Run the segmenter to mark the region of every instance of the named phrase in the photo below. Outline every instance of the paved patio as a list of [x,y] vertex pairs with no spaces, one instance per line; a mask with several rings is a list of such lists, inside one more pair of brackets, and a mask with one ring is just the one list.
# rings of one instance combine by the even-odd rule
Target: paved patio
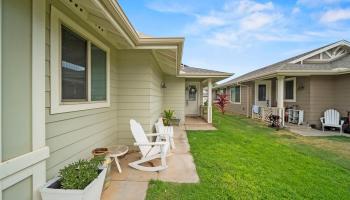
[[[190,148],[184,127],[174,127],[175,137],[174,135],[176,148],[172,151],[171,155],[167,158],[168,169],[161,172],[143,172],[132,168],[128,166],[128,163],[137,160],[140,156],[138,152],[133,152],[128,154],[123,158],[121,160],[121,167],[124,172],[120,173],[116,172],[115,166],[112,168],[113,172],[111,186],[102,193],[102,200],[141,200],[145,199],[149,180],[159,180],[168,182],[185,183],[198,183],[199,181],[192,155],[189,153]],[[160,162],[159,160],[148,164],[150,165],[156,165]]]
[[192,117],[186,116],[185,121],[185,130],[217,130],[213,125],[206,122],[203,118],[195,116]]
[[314,129],[310,127],[303,125],[286,124],[286,128],[290,131],[297,134],[304,136],[314,137],[331,136],[341,136],[350,137],[350,134],[342,133],[340,133],[338,129],[334,131],[325,131]]

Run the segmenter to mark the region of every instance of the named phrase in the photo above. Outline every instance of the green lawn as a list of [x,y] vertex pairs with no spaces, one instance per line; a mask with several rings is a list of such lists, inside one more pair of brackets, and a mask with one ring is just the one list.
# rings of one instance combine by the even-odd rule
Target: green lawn
[[350,140],[345,138],[315,138],[307,139],[292,134],[286,131],[276,131],[244,117],[227,115],[223,116],[215,111],[214,116],[214,123],[218,131],[190,131],[188,136],[192,152],[200,179],[200,184],[179,184],[156,181],[151,181],[147,196],[148,200],[179,199],[214,199],[218,200],[225,199],[342,199],[350,199],[350,153],[337,150],[336,146],[348,148],[350,144]]

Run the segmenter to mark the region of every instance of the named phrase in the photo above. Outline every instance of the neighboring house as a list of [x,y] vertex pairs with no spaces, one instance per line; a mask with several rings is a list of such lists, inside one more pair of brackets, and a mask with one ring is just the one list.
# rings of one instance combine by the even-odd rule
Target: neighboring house
[[[160,117],[163,109],[175,109],[177,118],[183,123],[186,115],[198,115],[202,87],[207,86],[211,87],[212,82],[226,78],[231,74],[189,67],[181,65],[182,51],[184,38],[176,37],[171,38],[167,37],[161,38],[145,36],[137,33],[115,0],[1,0],[0,76],[1,75],[0,104],[1,115],[0,132],[0,200],[23,199],[40,199],[38,189],[49,179],[55,176],[59,169],[76,160],[90,157],[92,148],[117,144],[126,144],[131,145],[134,141],[129,129],[129,121],[132,117],[141,123],[146,132],[152,132],[154,122]],[[208,106],[208,121],[211,122],[211,107]]]
[[[350,44],[348,41],[342,40],[282,61],[248,73],[219,85],[214,90],[214,92],[226,89],[231,101],[227,109],[231,112],[248,116],[257,116],[261,118],[268,117],[265,113],[273,113],[282,116],[288,115],[285,111],[286,108],[292,108],[303,111],[303,124],[314,125],[319,128],[321,127],[320,117],[322,117],[325,110],[333,108],[339,111],[343,117],[347,116],[350,109]],[[259,108],[252,112],[253,105],[257,105]],[[264,112],[266,116],[261,116]]]

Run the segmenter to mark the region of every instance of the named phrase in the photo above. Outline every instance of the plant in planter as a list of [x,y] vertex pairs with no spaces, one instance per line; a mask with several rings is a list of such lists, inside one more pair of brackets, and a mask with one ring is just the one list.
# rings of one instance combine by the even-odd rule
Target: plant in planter
[[101,169],[99,167],[104,158],[100,157],[96,157],[90,160],[80,160],[67,166],[59,171],[59,176],[49,181],[44,187],[41,191],[42,199],[45,200],[55,200],[60,199],[71,200],[75,199],[90,200],[96,200],[100,199],[101,194],[104,180],[106,173],[106,168]]
[[170,110],[170,109],[168,110],[164,110],[163,113],[163,122],[165,126],[170,126],[172,121],[174,118],[175,111],[174,110]]

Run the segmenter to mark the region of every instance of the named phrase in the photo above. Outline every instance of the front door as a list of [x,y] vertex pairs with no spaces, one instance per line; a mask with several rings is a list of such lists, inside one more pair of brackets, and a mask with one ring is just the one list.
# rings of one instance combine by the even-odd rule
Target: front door
[[264,80],[260,81],[256,81],[255,84],[255,105],[257,105],[263,107],[270,107],[271,105],[271,81],[269,80]]
[[199,92],[200,87],[200,83],[198,82],[186,82],[186,88],[185,99],[186,99],[185,106],[185,115],[199,116],[199,98],[200,90]]

